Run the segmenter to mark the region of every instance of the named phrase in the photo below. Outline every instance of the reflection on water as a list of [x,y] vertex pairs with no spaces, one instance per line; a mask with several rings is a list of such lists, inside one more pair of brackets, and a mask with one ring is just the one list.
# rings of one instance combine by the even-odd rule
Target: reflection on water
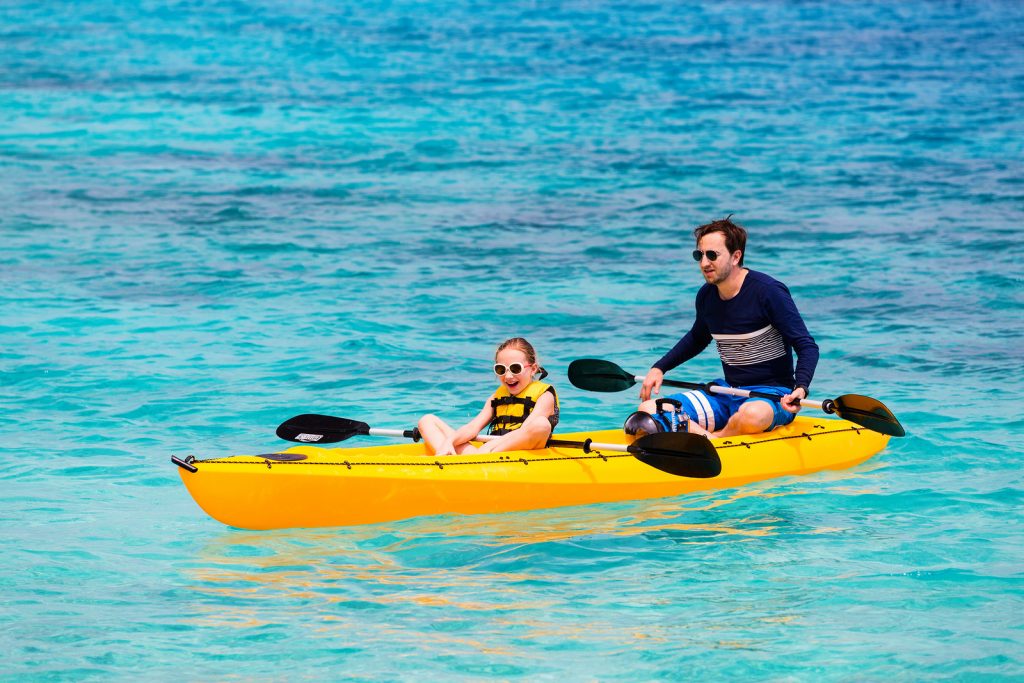
[[[833,534],[843,530],[820,519],[802,519],[799,498],[828,489],[835,495],[842,482],[856,479],[859,489],[838,492],[856,496],[872,478],[861,473],[838,472],[819,475],[812,486],[800,479],[782,485],[767,483],[685,497],[493,515],[428,517],[394,523],[335,529],[301,529],[260,532],[226,530],[210,538],[187,571],[190,591],[198,597],[192,613],[184,617],[185,623],[246,629],[273,626],[286,610],[328,632],[351,632],[374,622],[383,627],[391,613],[415,611],[446,615],[443,623],[426,616],[432,629],[469,628],[463,621],[499,624],[518,614],[518,627],[560,638],[580,626],[560,623],[581,605],[639,591],[636,598],[657,607],[658,594],[678,601],[680,576],[696,582],[684,595],[690,600],[709,581],[709,569],[726,554],[764,551],[771,539]],[[635,574],[638,556],[643,556],[648,585],[638,585]],[[737,550],[736,543],[755,543],[749,551]],[[644,630],[636,638],[665,637]],[[647,590],[662,583],[665,590]]]

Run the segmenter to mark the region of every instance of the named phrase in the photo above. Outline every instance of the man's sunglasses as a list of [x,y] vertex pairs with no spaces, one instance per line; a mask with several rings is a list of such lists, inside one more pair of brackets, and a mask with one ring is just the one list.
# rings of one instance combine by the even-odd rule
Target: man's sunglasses
[[699,250],[695,250],[691,253],[693,257],[696,262],[700,262],[702,259],[702,257],[706,255],[709,261],[714,262],[724,252],[719,252],[714,250],[710,250],[703,252]]
[[508,365],[508,366],[498,363],[494,364],[493,368],[496,375],[500,376],[504,376],[506,372],[510,372],[514,375],[520,374],[524,369],[524,365],[520,363],[516,362]]

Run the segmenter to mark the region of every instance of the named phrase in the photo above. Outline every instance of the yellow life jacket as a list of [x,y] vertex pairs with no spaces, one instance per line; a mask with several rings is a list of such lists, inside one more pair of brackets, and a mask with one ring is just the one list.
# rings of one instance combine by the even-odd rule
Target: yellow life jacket
[[549,418],[553,431],[559,419],[559,402],[557,394],[553,386],[539,381],[534,381],[518,394],[513,396],[504,385],[500,386],[491,402],[493,416],[489,426],[489,433],[493,435],[501,435],[519,429],[533,410],[537,402],[544,393],[550,392],[555,400],[555,408],[553,413]]

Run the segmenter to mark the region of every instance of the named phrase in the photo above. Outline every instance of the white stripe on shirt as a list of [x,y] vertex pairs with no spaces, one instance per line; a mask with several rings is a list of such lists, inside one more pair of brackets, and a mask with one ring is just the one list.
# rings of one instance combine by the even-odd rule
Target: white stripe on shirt
[[735,366],[750,365],[770,361],[786,355],[786,349],[784,340],[780,332],[771,324],[761,329],[750,333],[740,334],[713,334],[721,358],[724,364]]

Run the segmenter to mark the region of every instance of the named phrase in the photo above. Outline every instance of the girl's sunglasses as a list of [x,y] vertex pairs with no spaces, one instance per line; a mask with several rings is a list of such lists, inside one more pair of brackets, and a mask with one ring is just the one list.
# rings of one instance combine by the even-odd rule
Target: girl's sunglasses
[[705,252],[699,250],[695,250],[691,253],[695,261],[700,262],[702,257],[706,255],[709,261],[714,262],[718,257],[722,253],[714,250],[709,250]]
[[506,365],[498,363],[494,364],[493,368],[496,375],[500,376],[504,376],[506,372],[510,372],[514,375],[520,374],[524,369],[524,365],[520,363],[517,362]]

